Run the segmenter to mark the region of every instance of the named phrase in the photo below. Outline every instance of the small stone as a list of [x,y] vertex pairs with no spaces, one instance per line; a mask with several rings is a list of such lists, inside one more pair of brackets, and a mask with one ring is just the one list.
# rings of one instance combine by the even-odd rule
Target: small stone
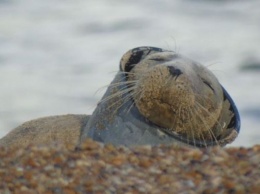
[[149,168],[152,164],[150,160],[151,159],[144,158],[140,160],[139,163],[140,167],[147,168]]

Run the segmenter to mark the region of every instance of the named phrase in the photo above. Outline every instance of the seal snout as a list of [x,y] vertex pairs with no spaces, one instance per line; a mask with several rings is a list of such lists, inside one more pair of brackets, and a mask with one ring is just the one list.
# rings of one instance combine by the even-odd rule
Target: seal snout
[[176,75],[176,78],[183,73],[181,70],[172,66],[167,66],[168,69],[171,75],[175,77]]

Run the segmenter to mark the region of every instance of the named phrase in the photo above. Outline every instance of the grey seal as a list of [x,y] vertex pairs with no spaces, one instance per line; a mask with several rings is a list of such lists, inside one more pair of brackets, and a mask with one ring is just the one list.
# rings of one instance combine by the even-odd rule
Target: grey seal
[[107,144],[131,146],[148,144],[152,145],[161,144],[167,144],[186,145],[198,147],[205,147],[218,145],[223,146],[233,141],[238,135],[240,128],[240,119],[238,111],[235,104],[229,94],[219,82],[212,72],[202,65],[175,52],[154,47],[139,47],[130,50],[123,55],[120,62],[120,69],[97,106],[92,115],[69,115],[53,116],[34,120],[27,122],[16,128],[0,140],[0,145],[11,148],[24,147],[41,144],[50,145],[56,142],[63,144],[71,149],[81,145],[88,138]]
[[213,74],[206,67],[175,52],[153,47],[139,47],[131,50],[124,54],[120,62],[120,70],[115,77],[83,130],[81,134],[81,142],[84,142],[86,138],[91,138],[100,142],[126,146],[150,144],[152,145],[161,144],[187,144],[197,147],[205,147],[217,145],[223,146],[233,141],[238,135],[240,128],[240,119],[238,111],[231,97]]

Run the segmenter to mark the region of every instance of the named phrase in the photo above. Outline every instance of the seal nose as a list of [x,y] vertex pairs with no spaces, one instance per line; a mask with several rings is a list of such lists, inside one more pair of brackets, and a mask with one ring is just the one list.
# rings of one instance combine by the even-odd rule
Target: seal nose
[[168,66],[168,67],[170,74],[177,77],[182,74],[182,71],[181,70],[176,68],[172,66]]

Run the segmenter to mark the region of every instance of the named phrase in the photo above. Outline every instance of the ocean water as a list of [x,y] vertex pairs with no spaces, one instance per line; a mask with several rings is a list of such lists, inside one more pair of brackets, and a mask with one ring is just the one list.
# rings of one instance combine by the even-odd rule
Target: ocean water
[[64,0],[47,0],[43,1],[31,0],[0,0],[0,138],[13,128],[28,120],[45,116],[72,113],[77,114],[91,114],[99,100],[105,91],[105,86],[109,84],[118,70],[120,57],[128,50],[138,46],[155,46],[176,51],[205,65],[214,73],[233,98],[240,112],[242,125],[240,135],[231,146],[249,146],[260,143],[260,17],[260,0],[247,1],[182,0],[145,0],[141,1],[111,0],[78,0],[74,1]]

